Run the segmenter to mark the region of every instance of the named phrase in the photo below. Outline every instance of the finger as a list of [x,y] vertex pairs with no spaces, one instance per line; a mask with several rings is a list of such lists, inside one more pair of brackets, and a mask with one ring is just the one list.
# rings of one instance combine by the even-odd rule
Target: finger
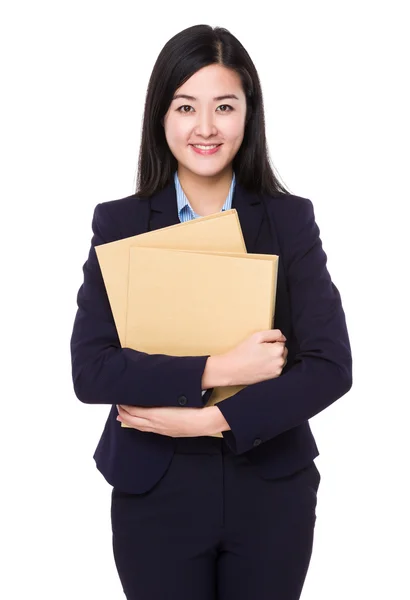
[[273,344],[267,344],[267,346],[270,356],[275,359],[283,357],[283,350],[284,349],[279,346],[283,343],[279,342],[277,342]]
[[125,408],[121,405],[119,405],[118,410],[118,414],[123,420],[127,420],[128,423],[130,419],[135,416],[135,415],[131,413],[124,409]]
[[275,342],[274,344],[270,344],[273,353],[278,355],[282,355],[284,351],[285,347],[285,346],[284,342]]
[[[135,411],[136,409],[137,411],[137,407],[128,405],[118,405],[122,411],[128,414],[133,415]],[[139,408],[138,406],[138,410],[139,412]]]
[[260,332],[259,333],[259,337],[261,341],[270,342],[282,341],[286,341],[286,337],[282,334],[281,330],[277,329],[271,329],[269,330],[264,330]]

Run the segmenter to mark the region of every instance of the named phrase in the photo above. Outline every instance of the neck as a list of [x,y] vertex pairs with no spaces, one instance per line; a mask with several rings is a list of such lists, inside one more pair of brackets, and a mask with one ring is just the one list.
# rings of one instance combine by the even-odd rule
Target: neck
[[198,175],[179,166],[178,169],[178,176],[181,186],[195,213],[201,216],[206,216],[220,211],[226,200],[232,181],[233,171],[231,166],[222,172],[212,176],[204,176]]

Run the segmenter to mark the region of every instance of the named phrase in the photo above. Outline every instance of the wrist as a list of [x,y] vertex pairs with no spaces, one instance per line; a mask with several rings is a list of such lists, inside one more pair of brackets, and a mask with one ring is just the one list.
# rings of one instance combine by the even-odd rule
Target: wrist
[[225,431],[227,431],[231,429],[225,418],[222,413],[216,405],[208,407],[201,408],[201,412],[203,419],[203,431],[202,435],[211,435]]
[[235,384],[233,380],[231,363],[228,357],[224,353],[219,355],[213,355],[208,357],[203,374],[202,381],[202,389],[218,387],[230,386]]

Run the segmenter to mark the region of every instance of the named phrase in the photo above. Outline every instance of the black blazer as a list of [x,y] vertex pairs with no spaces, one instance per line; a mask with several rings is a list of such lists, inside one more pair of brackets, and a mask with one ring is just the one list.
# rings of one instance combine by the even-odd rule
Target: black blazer
[[[312,203],[308,198],[279,193],[269,196],[248,192],[236,181],[232,205],[238,212],[247,252],[279,254],[275,325],[286,336],[288,352],[287,363],[280,377],[250,385],[217,405],[232,429],[222,434],[234,454],[243,454],[264,478],[275,478],[291,474],[309,464],[319,453],[308,420],[348,392],[352,385],[352,356],[341,297],[329,274]],[[179,223],[175,186],[173,181],[150,199],[135,195],[98,204],[95,209],[92,222],[93,235],[88,258],[83,267],[84,279],[77,296],[78,307],[71,338],[72,375],[75,394],[80,401],[90,404],[109,404],[111,408],[101,437],[94,454],[97,467],[112,486],[129,493],[147,492],[161,477],[172,459],[176,438],[122,427],[118,421],[116,404],[148,406],[173,406],[202,407],[210,393],[201,398],[201,380],[208,356],[177,357],[157,354],[151,355],[128,348],[121,349],[94,246]]]

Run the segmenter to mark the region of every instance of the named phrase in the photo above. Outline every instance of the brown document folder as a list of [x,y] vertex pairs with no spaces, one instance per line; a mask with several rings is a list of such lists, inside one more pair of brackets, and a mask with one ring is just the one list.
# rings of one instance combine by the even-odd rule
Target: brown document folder
[[[129,247],[128,305],[125,329],[125,346],[134,349],[152,354],[159,353],[177,356],[211,355],[225,353],[253,333],[273,327],[276,295],[278,256],[237,252],[200,251],[142,247]],[[234,394],[245,386],[216,387],[207,405],[211,406]],[[214,437],[223,437],[221,432]]]
[[127,305],[129,258],[129,248],[134,247],[149,247],[197,250],[210,250],[234,252],[247,252],[236,208],[230,210],[216,213],[178,224],[96,246],[95,249],[103,277],[121,346],[125,348],[125,329]]

